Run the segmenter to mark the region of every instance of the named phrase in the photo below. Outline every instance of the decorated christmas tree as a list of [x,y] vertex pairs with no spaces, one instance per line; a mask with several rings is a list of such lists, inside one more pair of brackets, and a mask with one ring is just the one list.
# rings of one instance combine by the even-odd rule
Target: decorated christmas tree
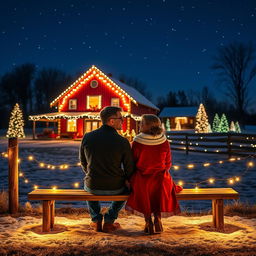
[[208,133],[212,133],[212,130],[210,122],[208,125]]
[[229,125],[225,114],[223,113],[220,120],[219,127],[219,132],[220,132],[224,133],[229,131]]
[[236,132],[236,130],[235,125],[233,121],[231,121],[230,128],[231,133],[232,132]]
[[166,123],[166,131],[171,131],[170,124],[170,120],[171,119],[167,118]]
[[23,115],[18,103],[16,103],[13,110],[12,110],[10,119],[9,126],[6,137],[11,138],[25,138],[24,129],[23,130],[24,124]]
[[235,124],[235,132],[240,133],[241,133],[241,131],[240,126],[238,120]]
[[219,127],[220,119],[218,114],[216,113],[214,117],[212,128],[212,132],[219,132]]
[[205,110],[204,105],[201,103],[199,107],[198,112],[196,116],[196,120],[195,133],[207,133],[208,131],[209,122],[208,121],[208,117]]

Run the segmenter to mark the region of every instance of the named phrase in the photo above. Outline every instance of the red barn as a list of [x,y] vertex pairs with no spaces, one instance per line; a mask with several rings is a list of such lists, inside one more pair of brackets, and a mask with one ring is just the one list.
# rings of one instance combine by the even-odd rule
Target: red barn
[[58,108],[58,112],[29,116],[29,120],[33,120],[33,137],[35,138],[35,121],[58,122],[58,128],[57,137],[70,137],[74,138],[78,137],[82,137],[84,133],[97,129],[101,125],[99,113],[104,106],[120,106],[123,110],[123,115],[125,118],[123,124],[123,133],[130,135],[133,131],[137,133],[138,131],[138,123],[142,114],[156,114],[159,110],[156,106],[135,89],[111,77],[106,75],[96,67],[93,66],[65,90],[55,99],[51,102],[50,106]]

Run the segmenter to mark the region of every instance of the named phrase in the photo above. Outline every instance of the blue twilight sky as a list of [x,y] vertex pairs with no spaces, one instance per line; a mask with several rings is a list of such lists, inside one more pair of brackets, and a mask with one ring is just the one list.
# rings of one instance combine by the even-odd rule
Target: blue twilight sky
[[[151,0],[45,0],[41,1],[31,0],[9,0],[1,3],[0,14],[0,76],[17,65],[29,62],[35,63],[39,69],[43,67],[53,67],[61,69],[74,75],[78,72],[85,71],[93,64],[100,68],[104,73],[112,73],[116,78],[121,74],[137,78],[144,82],[155,98],[161,95],[165,95],[169,90],[190,89],[199,90],[204,86],[209,86],[215,94],[219,91],[216,85],[216,76],[210,68],[213,62],[213,56],[217,53],[217,48],[234,41],[246,43],[250,41],[256,44],[256,0],[250,0]],[[256,93],[256,81],[254,79],[251,92]]]

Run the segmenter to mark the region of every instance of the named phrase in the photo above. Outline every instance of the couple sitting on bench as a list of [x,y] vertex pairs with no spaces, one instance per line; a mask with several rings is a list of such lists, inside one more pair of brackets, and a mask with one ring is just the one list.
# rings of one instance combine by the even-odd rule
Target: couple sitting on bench
[[[100,115],[103,125],[98,129],[84,135],[81,145],[80,152],[80,159],[83,170],[85,174],[84,183],[85,190],[93,194],[100,195],[106,195],[131,194],[125,204],[125,201],[113,201],[104,216],[102,216],[100,202],[96,201],[88,201],[89,212],[92,220],[91,226],[96,231],[111,232],[121,228],[120,224],[115,222],[122,207],[131,212],[143,214],[145,218],[145,227],[144,232],[150,234],[163,232],[161,220],[161,215],[168,216],[180,213],[179,205],[175,194],[181,191],[182,187],[175,185],[169,172],[171,165],[171,160],[170,145],[162,131],[160,119],[156,116],[147,114],[143,115],[140,128],[140,134],[135,137],[131,147],[127,139],[117,133],[122,127],[123,118],[121,114],[122,108],[108,106],[104,108],[100,113]],[[152,214],[154,217],[154,224],[152,220]],[[102,226],[103,218],[104,217],[104,223]]]

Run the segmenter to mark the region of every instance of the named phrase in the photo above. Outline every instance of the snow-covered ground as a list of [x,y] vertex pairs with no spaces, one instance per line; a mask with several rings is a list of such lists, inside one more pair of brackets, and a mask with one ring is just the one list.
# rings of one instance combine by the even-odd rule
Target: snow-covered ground
[[[143,234],[144,222],[143,218],[133,215],[122,214],[118,221],[123,228],[111,234],[97,233],[90,228],[90,218],[86,213],[84,217],[68,216],[55,218],[55,229],[48,234],[41,233],[42,218],[30,216],[13,217],[5,216],[0,216],[0,255],[85,255],[105,255],[109,256],[126,255],[211,255],[256,255],[256,219],[235,216],[231,217],[225,215],[225,227],[224,232],[217,232],[211,227],[212,215],[191,217],[175,216],[163,219],[164,233],[150,236]],[[79,165],[65,170],[51,170],[38,167],[38,163],[25,159],[32,154],[38,161],[54,165],[67,164],[76,164],[78,160],[78,153],[80,141],[35,141],[27,139],[20,141],[20,154],[21,162],[20,167],[25,176],[29,180],[28,184],[24,183],[24,179],[20,177],[20,201],[24,204],[27,200],[27,193],[32,190],[34,183],[40,187],[49,187],[56,185],[61,188],[71,188],[74,182],[80,182],[80,187],[82,187],[83,174]],[[215,163],[220,160],[227,160],[227,156],[203,154],[186,154],[182,152],[173,152],[173,164],[183,166],[177,171],[172,169],[171,173],[175,181],[183,180],[187,188],[195,186],[187,183],[197,183],[210,177],[225,179],[213,185],[201,184],[200,187],[228,187],[227,179],[232,176],[239,176],[246,168],[246,161],[244,160],[202,167],[204,162]],[[232,185],[240,194],[241,200],[246,202],[255,203],[256,175],[255,167],[251,167],[239,183]],[[211,202],[205,201],[180,201],[183,210],[194,211],[207,210],[211,209]],[[8,171],[7,158],[0,157],[0,188],[7,191],[8,185],[7,175]],[[86,207],[84,202],[65,202],[57,206]],[[3,139],[0,143],[0,153],[7,150],[7,140]],[[191,162],[197,166],[189,171],[185,166]]]
[[[41,219],[28,216],[13,218],[9,216],[4,217],[0,217],[0,255],[5,250],[11,255],[10,251],[16,251],[19,255],[83,255],[80,250],[80,254],[74,253],[81,247],[93,250],[90,255],[106,255],[103,251],[108,252],[107,255],[196,255],[255,255],[256,243],[256,220],[244,218],[236,216],[232,217],[225,217],[225,232],[217,232],[211,228],[211,216],[189,217],[176,216],[163,219],[164,233],[149,236],[143,233],[144,221],[141,217],[131,215],[119,218],[118,221],[121,225],[122,229],[109,234],[92,231],[89,226],[90,222],[89,218],[80,218],[72,219],[64,217],[55,217],[55,229],[48,234],[41,233]],[[143,254],[136,253],[135,247],[142,247]],[[51,247],[54,253],[42,253],[44,249],[48,251]],[[113,253],[109,253],[109,250],[113,250]],[[153,253],[155,249],[159,253]],[[28,254],[23,252],[27,250]],[[39,250],[37,254],[35,250]]]
[[[48,188],[54,186],[61,188],[73,188],[74,182],[78,182],[81,189],[84,175],[80,166],[74,166],[64,170],[56,169],[55,170],[44,168],[40,168],[38,163],[26,160],[29,155],[33,155],[39,162],[43,162],[51,165],[72,164],[76,165],[78,162],[78,154],[80,141],[69,141],[65,140],[59,141],[49,140],[41,141],[26,139],[20,141],[19,145],[21,162],[20,169],[26,178],[21,177],[19,187],[20,201],[23,205],[27,200],[27,194],[33,190],[33,186],[37,185],[41,188]],[[223,155],[199,154],[191,153],[187,156],[184,152],[173,151],[173,164],[181,167],[178,171],[171,169],[171,174],[176,182],[183,180],[185,188],[194,188],[196,183],[198,183],[209,178],[224,179],[215,182],[215,184],[204,183],[199,185],[199,187],[232,187],[240,193],[240,200],[244,202],[255,203],[256,199],[255,188],[256,190],[256,160],[254,167],[247,168],[248,159],[232,162],[227,161],[222,164],[218,164],[217,162],[221,160],[227,160],[227,156]],[[183,210],[194,211],[202,211],[211,209],[211,201],[180,201]],[[8,190],[8,163],[6,158],[0,157],[0,164],[1,168],[0,177],[0,189]],[[61,202],[56,206],[68,205],[78,207],[85,207],[85,202]],[[235,176],[241,177],[241,181],[231,185],[227,183],[228,178]],[[0,139],[0,152],[6,151],[7,147],[7,139]],[[187,169],[186,164],[195,164],[195,168],[191,169]],[[202,167],[205,162],[215,163],[207,167]],[[25,178],[28,179],[28,183],[25,183]]]

